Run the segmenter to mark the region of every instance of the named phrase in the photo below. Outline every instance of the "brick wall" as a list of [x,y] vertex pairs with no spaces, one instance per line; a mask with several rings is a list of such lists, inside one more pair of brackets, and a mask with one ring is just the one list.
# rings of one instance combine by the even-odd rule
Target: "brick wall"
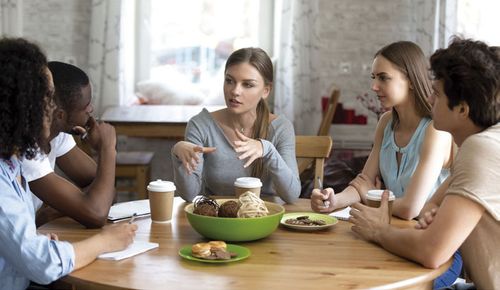
[[89,43],[90,14],[91,8],[91,0],[24,0],[22,5],[23,13],[23,36],[38,43],[44,49],[48,56],[49,60],[57,60],[72,63],[87,71]]
[[[400,40],[410,40],[418,43],[428,56],[432,50],[432,41],[434,25],[434,7],[431,1],[419,0],[415,1],[409,0],[357,0],[353,1],[339,0],[319,0],[320,19],[319,23],[320,47],[320,53],[324,66],[321,70],[321,84],[325,94],[331,83],[335,83],[342,90],[341,101],[355,105],[355,96],[370,91],[370,75],[373,56],[381,47],[392,42]],[[343,70],[348,67],[348,72]]]

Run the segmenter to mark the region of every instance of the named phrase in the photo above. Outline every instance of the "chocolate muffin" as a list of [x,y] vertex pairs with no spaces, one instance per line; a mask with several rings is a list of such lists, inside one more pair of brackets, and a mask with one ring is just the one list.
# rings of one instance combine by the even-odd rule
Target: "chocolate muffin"
[[217,216],[217,211],[215,207],[209,204],[201,204],[194,209],[193,213],[200,215],[209,216]]
[[237,217],[237,214],[240,207],[240,205],[238,202],[230,200],[231,201],[227,201],[222,204],[219,209],[218,214],[219,217],[228,217],[233,218]]
[[193,213],[200,215],[209,216],[217,216],[217,214],[219,207],[218,203],[213,199],[209,197],[205,196],[198,196],[194,201],[194,208]]

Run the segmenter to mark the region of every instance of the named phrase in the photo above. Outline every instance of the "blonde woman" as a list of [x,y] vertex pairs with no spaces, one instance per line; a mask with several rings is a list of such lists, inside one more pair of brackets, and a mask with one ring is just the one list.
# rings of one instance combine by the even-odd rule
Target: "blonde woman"
[[225,66],[224,96],[227,108],[210,113],[205,109],[190,120],[186,129],[185,141],[178,142],[172,149],[172,156],[174,164],[174,178],[178,194],[187,201],[192,201],[197,194],[218,195],[234,195],[233,183],[237,177],[250,176],[260,178],[263,184],[262,195],[277,195],[286,202],[292,202],[297,199],[300,193],[300,183],[295,156],[295,135],[291,122],[284,118],[270,113],[266,101],[271,91],[273,82],[273,67],[270,58],[261,48],[243,48],[232,53]]

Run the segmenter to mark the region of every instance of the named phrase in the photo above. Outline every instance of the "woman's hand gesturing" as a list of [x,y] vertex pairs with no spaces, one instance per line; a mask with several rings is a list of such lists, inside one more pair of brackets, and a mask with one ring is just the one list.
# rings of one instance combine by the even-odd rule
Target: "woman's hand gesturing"
[[263,155],[263,146],[261,141],[259,140],[252,139],[244,135],[236,129],[236,135],[240,140],[234,141],[235,147],[235,151],[242,154],[238,155],[240,160],[247,159],[247,160],[244,166],[245,168],[252,164],[257,158],[261,158]]
[[181,160],[184,167],[189,174],[196,170],[197,166],[200,162],[199,153],[212,153],[217,149],[214,147],[204,147],[185,141],[180,141],[173,146],[172,152]]

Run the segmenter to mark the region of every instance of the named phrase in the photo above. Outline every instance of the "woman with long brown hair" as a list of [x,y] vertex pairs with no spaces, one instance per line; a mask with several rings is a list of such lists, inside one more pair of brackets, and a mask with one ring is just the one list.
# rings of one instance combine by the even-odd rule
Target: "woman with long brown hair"
[[[391,110],[383,115],[378,123],[373,147],[362,171],[342,192],[335,194],[330,187],[322,191],[315,189],[311,197],[311,206],[314,211],[329,212],[361,201],[365,202],[367,191],[379,187],[378,182],[381,178],[386,188],[395,194],[392,214],[404,219],[412,219],[418,216],[426,203],[442,183],[449,183],[448,176],[453,157],[453,142],[450,134],[435,129],[431,117],[432,106],[429,102],[432,91],[428,70],[428,62],[418,45],[408,41],[400,41],[389,44],[378,51],[375,55],[372,67],[372,89],[377,95],[382,106]],[[457,251],[451,268],[434,282],[434,288],[450,286],[459,275],[462,264],[461,257]]]
[[210,113],[205,109],[190,120],[186,129],[185,140],[177,143],[171,151],[174,164],[174,177],[178,192],[185,200],[192,201],[197,194],[234,195],[233,183],[237,177],[251,176],[260,178],[263,184],[262,195],[277,195],[287,202],[292,202],[300,195],[300,183],[295,156],[295,134],[291,122],[284,118],[270,113],[266,100],[272,90],[273,80],[273,65],[268,55],[261,48],[243,48],[232,53],[226,63],[225,70],[224,95],[227,108]]
[[379,178],[383,181],[385,188],[390,189],[396,197],[393,207],[393,214],[404,219],[411,219],[417,216],[425,203],[439,186],[447,178],[452,160],[453,147],[451,135],[435,129],[432,124],[430,98],[432,92],[428,72],[428,63],[422,51],[416,44],[406,41],[399,41],[385,46],[375,54],[372,69],[372,89],[377,95],[382,106],[390,110],[381,117],[378,123],[373,147],[362,171],[342,192],[334,195],[331,187],[321,191],[314,189],[311,198],[311,204],[313,211],[328,212],[365,200],[367,191],[375,188]]
[[[418,216],[427,201],[442,183],[448,183],[449,170],[453,157],[453,142],[450,134],[435,129],[431,117],[431,105],[429,101],[432,91],[428,70],[428,63],[421,49],[414,43],[407,41],[400,41],[389,44],[378,51],[375,55],[372,67],[372,89],[377,95],[382,106],[391,110],[383,115],[378,123],[373,147],[362,171],[342,192],[335,194],[330,187],[322,191],[314,189],[311,198],[311,206],[314,211],[328,212],[365,200],[368,190],[380,187],[377,181],[382,180],[386,188],[392,191],[396,197],[393,204],[392,214],[404,219],[412,219]],[[444,274],[436,279],[434,284],[435,288],[451,285],[459,275],[462,263],[459,253],[457,251],[452,267]]]

